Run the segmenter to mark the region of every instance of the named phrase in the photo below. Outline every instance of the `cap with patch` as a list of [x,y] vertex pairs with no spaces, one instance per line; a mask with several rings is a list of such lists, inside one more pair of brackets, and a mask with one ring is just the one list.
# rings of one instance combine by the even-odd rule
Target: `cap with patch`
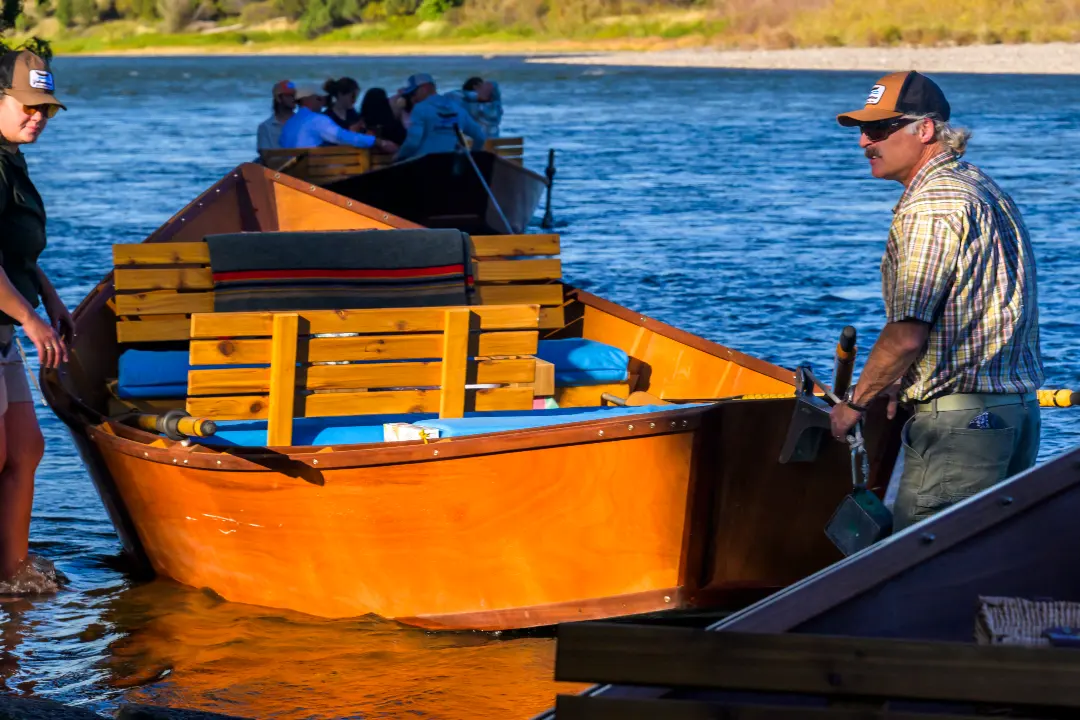
[[276,96],[290,94],[296,95],[296,85],[292,82],[288,80],[281,80],[273,86],[273,95]]
[[918,115],[936,114],[943,122],[950,119],[950,106],[939,86],[927,77],[915,71],[908,71],[889,74],[881,78],[871,89],[863,109],[841,114],[836,117],[840,125],[850,127],[861,124],[900,117],[907,114]]
[[44,59],[27,50],[7,52],[0,59],[0,78],[4,78],[6,87],[0,88],[1,91],[27,106],[56,105],[66,110],[65,106],[56,99],[53,94],[55,88],[54,77]]
[[400,90],[401,93],[407,95],[413,93],[421,86],[425,84],[434,84],[434,79],[430,74],[424,73],[419,73],[408,76],[405,87]]

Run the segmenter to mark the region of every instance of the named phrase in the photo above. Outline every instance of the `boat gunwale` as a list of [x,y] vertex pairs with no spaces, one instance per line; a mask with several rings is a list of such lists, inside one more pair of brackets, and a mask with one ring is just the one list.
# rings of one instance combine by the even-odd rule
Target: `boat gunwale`
[[[446,153],[431,153],[391,164],[378,167],[365,172],[338,178],[334,182],[362,176],[373,176],[379,173],[390,174],[386,171],[395,170],[413,164],[418,164],[426,158],[439,155],[452,155],[456,152],[448,152]],[[548,184],[547,177],[526,166],[523,162],[519,165],[496,153],[486,150],[472,150],[471,155],[489,155],[493,157],[496,163],[500,162],[518,171],[531,175],[536,179],[542,182],[546,189]]]

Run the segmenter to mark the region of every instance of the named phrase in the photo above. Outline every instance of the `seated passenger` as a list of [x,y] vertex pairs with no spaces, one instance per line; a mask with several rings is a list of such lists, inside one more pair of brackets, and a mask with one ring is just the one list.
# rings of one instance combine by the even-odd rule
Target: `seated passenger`
[[325,114],[341,127],[350,130],[357,130],[355,126],[361,115],[355,110],[355,105],[359,97],[360,87],[356,80],[348,77],[343,77],[337,80],[329,79],[322,87],[328,98]]
[[461,90],[450,91],[447,96],[460,102],[483,129],[487,137],[499,137],[500,125],[503,114],[503,108],[501,102],[501,92],[497,83],[491,80],[486,81],[479,77],[472,77],[465,82]]
[[324,97],[316,88],[304,87],[297,91],[298,108],[296,114],[286,123],[281,132],[280,142],[281,148],[307,148],[331,145],[349,145],[362,148],[374,148],[382,152],[389,153],[395,152],[399,148],[396,144],[368,135],[351,131],[341,127],[320,111],[324,104]]
[[291,81],[283,80],[274,85],[272,91],[272,115],[260,124],[257,131],[257,150],[260,154],[263,150],[280,149],[279,139],[282,129],[287,121],[293,116],[296,108],[296,87]]
[[454,126],[458,126],[462,132],[473,140],[473,147],[480,150],[487,139],[482,129],[459,103],[437,94],[434,79],[424,72],[410,76],[403,91],[413,104],[411,123],[407,131],[406,139],[396,157],[398,161],[434,153],[454,152],[459,142]]
[[359,113],[360,119],[359,123],[361,131],[372,133],[378,138],[388,140],[399,145],[404,141],[406,134],[406,129],[395,115],[385,90],[381,88],[371,88],[364,96]]

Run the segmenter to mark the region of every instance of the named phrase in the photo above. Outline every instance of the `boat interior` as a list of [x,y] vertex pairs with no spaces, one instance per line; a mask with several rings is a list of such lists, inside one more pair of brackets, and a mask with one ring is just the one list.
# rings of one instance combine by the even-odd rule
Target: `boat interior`
[[256,164],[244,164],[213,185],[142,243],[114,245],[114,269],[76,311],[75,360],[63,382],[81,403],[107,419],[180,410],[215,422],[218,431],[203,444],[254,447],[378,443],[518,431],[678,409],[748,396],[793,397],[794,375],[789,371],[691,335],[564,284],[558,235],[470,236],[455,230],[430,230]]

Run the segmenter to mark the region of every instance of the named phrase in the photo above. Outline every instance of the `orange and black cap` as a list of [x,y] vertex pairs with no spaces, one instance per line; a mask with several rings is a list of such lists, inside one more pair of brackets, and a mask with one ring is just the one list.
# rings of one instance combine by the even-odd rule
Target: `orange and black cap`
[[869,93],[864,108],[838,115],[837,120],[841,126],[851,127],[862,124],[896,118],[906,115],[935,115],[943,121],[949,121],[951,108],[939,86],[927,77],[915,71],[891,73],[878,80]]
[[65,106],[57,100],[53,94],[55,88],[54,77],[45,60],[39,56],[28,50],[6,52],[0,58],[0,93],[12,96],[16,100],[28,106],[55,105],[66,110]]

